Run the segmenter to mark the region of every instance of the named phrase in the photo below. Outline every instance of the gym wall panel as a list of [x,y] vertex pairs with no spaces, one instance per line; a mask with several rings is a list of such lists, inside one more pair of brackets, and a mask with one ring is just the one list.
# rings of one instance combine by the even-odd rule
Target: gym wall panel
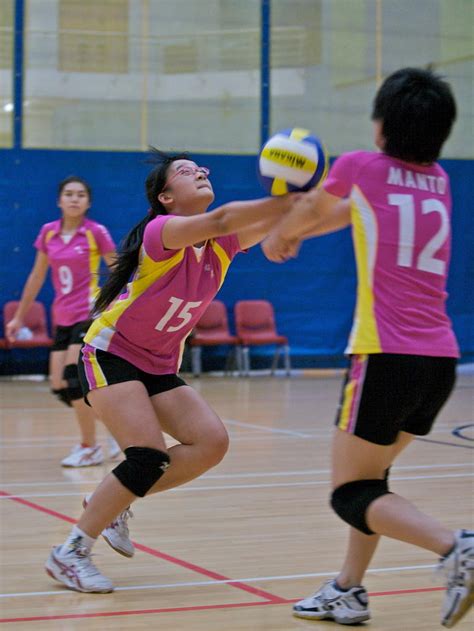
[[[146,153],[27,150],[0,150],[0,303],[19,297],[35,256],[32,244],[42,224],[57,217],[59,212],[56,206],[56,186],[61,179],[73,173],[89,180],[93,190],[91,217],[106,224],[117,243],[146,212],[147,204],[144,192],[144,180],[150,167],[145,163]],[[289,337],[295,366],[339,365],[344,362],[343,353],[350,328],[355,296],[355,269],[349,229],[305,242],[298,258],[282,265],[273,264],[266,260],[258,246],[239,256],[231,266],[219,297],[226,303],[233,324],[232,308],[236,300],[260,298],[271,300],[275,306],[278,328]],[[450,175],[454,199],[452,264],[448,287],[449,295],[448,306],[465,361],[474,358],[474,219],[471,201],[474,197],[474,161],[447,160],[442,163]],[[193,155],[196,162],[210,167],[218,204],[235,199],[249,199],[263,195],[256,179],[256,156]],[[39,297],[49,308],[52,298],[51,285],[47,282]]]

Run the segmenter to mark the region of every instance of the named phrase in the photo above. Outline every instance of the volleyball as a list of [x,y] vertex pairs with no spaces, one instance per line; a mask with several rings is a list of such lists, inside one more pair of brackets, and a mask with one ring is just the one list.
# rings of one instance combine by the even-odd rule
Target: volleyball
[[289,192],[306,191],[322,183],[327,175],[329,161],[327,153],[323,143],[307,129],[295,127],[277,132],[263,146],[259,156],[258,167],[258,179],[267,193],[273,196],[283,195]]

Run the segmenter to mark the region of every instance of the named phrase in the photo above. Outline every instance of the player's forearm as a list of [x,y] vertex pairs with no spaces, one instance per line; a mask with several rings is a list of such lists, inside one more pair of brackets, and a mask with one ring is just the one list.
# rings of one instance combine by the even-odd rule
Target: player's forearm
[[291,210],[280,221],[273,232],[280,239],[290,241],[324,234],[338,230],[350,224],[350,206],[348,200],[341,199],[328,193],[321,189],[315,189],[296,202]]
[[237,232],[250,224],[268,222],[269,226],[291,207],[292,199],[288,194],[284,196],[272,197],[262,199],[228,203],[213,211],[218,214],[219,228],[219,234],[229,234]]
[[287,241],[291,241],[302,238],[317,226],[321,219],[313,203],[311,198],[304,198],[295,204],[291,210],[283,216],[272,231],[278,237]]
[[323,216],[314,215],[314,220],[308,225],[306,230],[300,238],[305,239],[312,237],[319,236],[340,230],[346,227],[350,224],[350,204],[349,200],[343,199],[333,208],[329,215]]
[[28,278],[23,290],[19,304],[14,317],[22,321],[29,308],[36,298],[44,282],[44,276],[42,279],[39,275],[31,273]]

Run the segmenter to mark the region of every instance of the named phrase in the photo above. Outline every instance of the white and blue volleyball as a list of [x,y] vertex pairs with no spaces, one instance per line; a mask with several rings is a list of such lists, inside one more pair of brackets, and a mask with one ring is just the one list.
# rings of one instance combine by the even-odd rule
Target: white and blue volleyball
[[327,153],[322,141],[306,129],[294,127],[280,131],[272,136],[264,145],[260,153],[258,165],[258,176],[261,183],[266,192],[273,196],[283,195],[289,192],[306,191],[322,183],[327,175],[329,162]]

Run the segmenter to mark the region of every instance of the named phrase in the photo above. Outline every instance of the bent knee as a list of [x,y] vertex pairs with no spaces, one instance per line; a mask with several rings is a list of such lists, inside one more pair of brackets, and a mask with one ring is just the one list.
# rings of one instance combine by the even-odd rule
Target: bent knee
[[331,495],[331,505],[333,509],[341,519],[364,534],[371,535],[376,533],[370,527],[367,521],[367,513],[370,506],[374,501],[383,496],[391,493],[388,487],[389,470],[387,470],[386,475],[384,479],[365,479],[348,482],[334,489]]
[[229,447],[229,437],[226,430],[223,426],[205,437],[201,444],[204,449],[206,459],[209,466],[210,467],[216,466],[223,459],[227,452]]
[[114,468],[112,472],[125,488],[138,497],[144,497],[148,492],[158,481],[168,468],[170,463],[170,459],[167,453],[158,449],[147,447],[140,447],[133,446],[123,449],[126,459]]
[[217,450],[220,455],[220,459],[219,461],[225,456],[229,448],[229,438],[228,434],[226,430],[224,430],[218,439],[217,444]]

